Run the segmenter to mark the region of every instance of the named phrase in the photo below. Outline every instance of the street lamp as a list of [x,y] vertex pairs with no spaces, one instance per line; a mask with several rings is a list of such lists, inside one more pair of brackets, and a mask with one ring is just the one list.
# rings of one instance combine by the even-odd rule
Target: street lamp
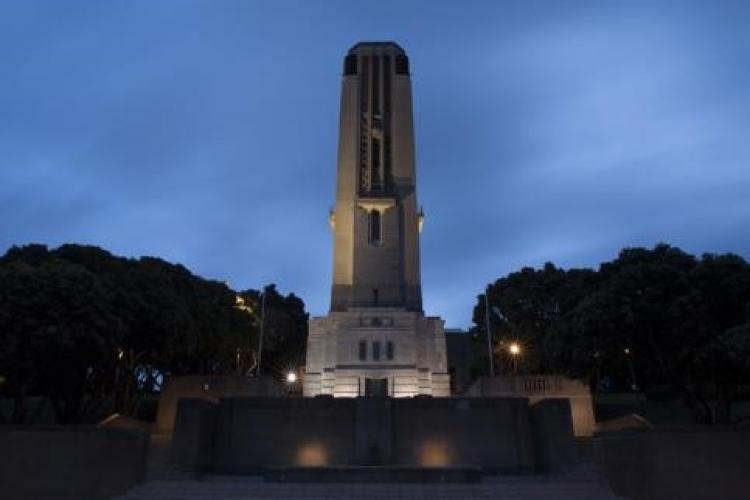
[[258,353],[257,376],[260,377],[261,362],[262,356],[262,350],[264,331],[264,326],[265,322],[264,318],[265,314],[265,308],[266,290],[264,286],[264,290],[261,294],[261,319],[259,341],[258,349]]
[[[245,301],[244,298],[239,295],[235,295],[235,307],[240,310],[252,316],[253,312],[252,307],[248,306]],[[236,364],[236,372],[241,375],[241,349],[239,346],[236,350],[236,358],[235,356]]]
[[632,352],[630,348],[626,347],[623,351],[627,359],[630,373],[631,377],[631,388],[634,392],[638,392],[638,386],[636,380],[636,376],[632,356]]
[[[265,302],[265,286],[264,291],[260,293],[261,303],[260,333],[259,335],[257,355],[257,376],[260,377],[261,360],[264,330]],[[246,305],[244,299],[240,296],[236,294],[236,307],[252,315],[253,311],[251,307]],[[239,364],[239,351],[237,357]]]
[[485,315],[486,331],[488,346],[488,351],[490,372],[490,376],[494,377],[495,373],[494,369],[494,365],[491,334],[490,320],[490,316],[489,312],[490,308],[489,299],[489,291],[490,285],[488,284],[485,291]]
[[509,344],[508,350],[513,360],[513,369],[514,375],[517,374],[518,362],[518,358],[521,353],[521,348],[520,344],[516,342],[513,342]]
[[296,372],[293,370],[289,370],[286,375],[286,380],[288,387],[288,394],[291,396],[294,391],[294,388],[296,383],[298,379]]

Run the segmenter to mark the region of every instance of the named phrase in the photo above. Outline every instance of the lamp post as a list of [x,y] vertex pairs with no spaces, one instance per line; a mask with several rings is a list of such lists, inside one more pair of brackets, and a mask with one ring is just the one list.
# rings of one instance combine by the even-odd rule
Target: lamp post
[[626,347],[623,351],[628,361],[628,364],[631,377],[631,388],[633,392],[637,392],[638,388],[636,378],[632,357],[632,352],[630,348]]
[[490,376],[493,378],[495,374],[494,367],[493,353],[492,344],[490,322],[490,316],[489,312],[490,308],[489,299],[489,284],[488,284],[485,291],[485,314],[486,330],[488,346],[488,352],[490,372]]
[[[235,307],[240,310],[248,314],[252,317],[253,311],[251,307],[247,305],[243,297],[239,295],[235,295]],[[241,374],[241,348],[237,346],[235,358],[236,368],[237,374]]]
[[261,371],[262,348],[263,344],[264,329],[265,303],[266,289],[265,286],[261,295],[261,316],[260,331],[258,347],[258,357],[257,372],[257,376],[260,377]]
[[290,370],[286,375],[286,381],[288,385],[288,394],[291,395],[293,391],[294,386],[297,381],[297,376],[295,372],[296,371]]
[[117,348],[117,361],[115,367],[115,378],[114,382],[115,398],[115,406],[118,407],[118,399],[120,398],[119,391],[120,379],[122,368],[122,361],[124,357],[124,352],[122,348]]
[[[258,343],[257,359],[256,376],[260,377],[261,359],[264,329],[265,301],[265,287],[264,291],[260,293],[261,301],[261,308],[260,329]],[[253,313],[252,308],[246,304],[244,299],[240,295],[236,295],[236,307],[241,310],[249,314]],[[236,354],[236,365],[239,373],[240,368],[240,348],[238,348]]]
[[521,353],[521,349],[520,344],[516,342],[513,342],[509,345],[508,350],[513,360],[513,371],[515,376],[517,374],[518,364],[518,358]]

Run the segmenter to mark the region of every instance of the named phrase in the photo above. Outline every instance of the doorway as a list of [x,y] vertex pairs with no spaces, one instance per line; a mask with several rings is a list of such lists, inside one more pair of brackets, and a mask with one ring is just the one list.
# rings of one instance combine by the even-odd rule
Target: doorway
[[388,379],[386,378],[375,379],[371,378],[365,378],[365,397],[388,397]]

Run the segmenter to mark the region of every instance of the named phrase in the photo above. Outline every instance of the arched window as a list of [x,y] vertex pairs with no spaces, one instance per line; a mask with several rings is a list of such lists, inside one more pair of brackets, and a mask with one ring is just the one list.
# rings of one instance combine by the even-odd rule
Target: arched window
[[369,243],[373,245],[381,245],[381,216],[380,212],[376,210],[372,210],[369,214]]

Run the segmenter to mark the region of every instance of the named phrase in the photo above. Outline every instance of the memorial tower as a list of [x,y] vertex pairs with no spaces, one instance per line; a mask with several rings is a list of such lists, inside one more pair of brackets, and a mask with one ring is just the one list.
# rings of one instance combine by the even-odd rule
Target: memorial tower
[[417,206],[415,157],[409,60],[403,49],[393,42],[364,42],[352,46],[344,60],[341,99],[336,198],[335,206],[329,217],[334,239],[333,281],[329,316],[310,319],[304,395],[330,394],[337,396],[377,395],[410,396],[421,394],[448,396],[449,392],[443,323],[439,318],[425,317],[422,308],[419,257],[419,238],[423,217]]

